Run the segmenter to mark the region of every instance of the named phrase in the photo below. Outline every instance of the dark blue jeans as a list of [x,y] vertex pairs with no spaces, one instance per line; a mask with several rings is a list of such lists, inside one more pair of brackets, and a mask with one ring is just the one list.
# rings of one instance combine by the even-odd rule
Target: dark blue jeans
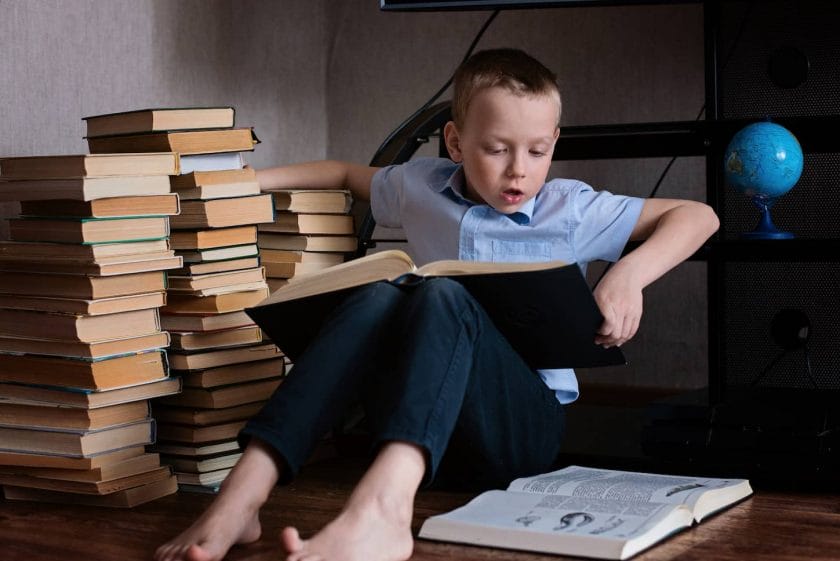
[[296,475],[317,442],[353,405],[361,402],[375,447],[389,441],[406,441],[420,446],[427,453],[427,471],[423,482],[474,490],[504,486],[512,479],[548,470],[559,452],[564,426],[564,410],[553,394],[503,338],[484,311],[459,283],[438,277],[407,288],[379,282],[357,290],[337,308],[261,412],[246,425],[239,437],[244,445],[250,436],[259,438],[273,448],[284,465],[281,481],[286,483]]

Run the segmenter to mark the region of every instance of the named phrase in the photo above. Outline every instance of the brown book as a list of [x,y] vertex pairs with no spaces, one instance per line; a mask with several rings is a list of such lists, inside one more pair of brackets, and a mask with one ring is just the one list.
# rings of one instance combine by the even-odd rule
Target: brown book
[[356,251],[359,242],[355,236],[326,235],[310,235],[288,234],[269,232],[259,232],[257,245],[262,249],[274,249],[300,251],[343,252],[351,252]]
[[170,293],[187,292],[195,292],[209,289],[232,286],[247,283],[257,283],[264,282],[265,274],[263,267],[256,268],[189,276],[168,275],[168,289]]
[[354,220],[352,215],[332,214],[303,214],[287,212],[278,212],[272,223],[258,225],[258,232],[272,232],[306,234],[327,234],[352,235],[354,231]]
[[20,295],[70,298],[75,299],[96,299],[164,291],[166,287],[164,271],[153,271],[102,277],[60,274],[9,272],[0,275],[0,293]]
[[99,359],[111,356],[143,352],[168,347],[170,343],[170,336],[168,332],[163,331],[145,335],[116,339],[111,339],[92,342],[68,341],[0,336],[0,352],[7,353],[20,353],[95,359]]
[[80,244],[72,244],[48,242],[32,242],[0,241],[0,258],[27,258],[64,259],[73,261],[92,262],[108,259],[117,259],[132,255],[166,252],[170,250],[169,241],[164,239],[118,243]]
[[285,372],[285,361],[283,357],[269,359],[190,371],[180,374],[185,387],[209,388],[283,376]]
[[266,281],[264,280],[213,287],[203,289],[191,290],[186,290],[170,289],[170,294],[176,296],[181,294],[185,295],[189,295],[197,297],[205,297],[258,290],[267,287]]
[[105,136],[109,135],[163,131],[203,129],[224,128],[230,128],[234,126],[235,113],[233,107],[191,107],[189,108],[151,108],[84,117],[87,137]]
[[149,419],[138,422],[91,431],[79,432],[0,427],[0,447],[3,451],[63,455],[73,457],[87,457],[113,450],[133,446],[151,444],[155,439],[155,422]]
[[174,254],[172,250],[162,252],[103,259],[93,262],[82,262],[58,258],[54,259],[42,258],[8,258],[0,257],[0,271],[56,273],[97,276],[110,276],[152,271],[161,271],[179,268],[183,266],[183,258]]
[[264,266],[266,277],[277,278],[290,278],[297,276],[322,270],[332,266],[330,263],[296,263],[290,262],[286,263],[274,262],[265,262]]
[[163,238],[169,235],[169,217],[114,218],[68,219],[34,218],[30,217],[9,220],[10,238],[15,241],[57,242],[64,243],[99,243],[148,240]]
[[174,231],[170,233],[170,242],[173,249],[180,250],[188,250],[205,249],[252,244],[257,244],[257,228],[253,225],[204,230]]
[[90,495],[21,487],[8,485],[3,488],[6,500],[20,500],[38,502],[80,505],[117,508],[131,508],[176,493],[178,489],[177,479],[174,475],[170,475],[165,478],[146,484],[118,491],[105,495]]
[[118,154],[109,153],[57,156],[41,156],[0,158],[0,179],[5,180],[30,179],[65,179],[89,177],[128,176],[160,176],[177,175],[179,171],[179,156],[173,151],[160,150],[155,153],[140,153]]
[[11,402],[0,402],[0,426],[14,426],[37,429],[93,430],[140,421],[150,417],[150,411],[149,402],[144,400],[115,405],[96,409],[67,408],[56,404],[28,404]]
[[88,457],[70,457],[53,455],[24,453],[0,451],[0,466],[28,467],[38,469],[62,471],[75,471],[80,472],[105,469],[109,466],[121,463],[144,454],[145,446],[133,446],[106,452]]
[[345,261],[345,255],[341,253],[317,252],[269,249],[260,249],[260,261],[274,263],[316,263],[333,265],[341,263]]
[[124,197],[145,195],[154,196],[170,193],[170,179],[168,175],[141,176],[85,177],[65,179],[41,179],[19,180],[4,182],[0,180],[0,201],[41,201],[57,199],[79,201],[90,201],[113,197]]
[[194,314],[223,313],[241,311],[262,301],[269,295],[267,287],[261,289],[206,296],[199,296],[175,294],[168,296],[167,305],[160,309],[162,314]]
[[132,134],[87,138],[90,154],[121,153],[173,152],[184,155],[230,152],[252,151],[259,141],[251,128],[234,128],[228,129],[160,132]]
[[173,350],[190,351],[255,344],[262,342],[262,333],[260,329],[254,326],[240,328],[209,332],[172,332],[171,337],[171,346]]
[[198,171],[183,175],[170,177],[171,190],[175,192],[184,200],[191,200],[200,199],[204,200],[244,196],[260,194],[260,187],[257,181],[255,170],[249,168],[245,169],[208,171]]
[[242,311],[235,311],[226,313],[202,315],[161,315],[161,323],[162,329],[169,331],[190,332],[203,332],[232,329],[249,326],[254,326],[253,320]]
[[275,278],[267,277],[266,281],[268,285],[269,289],[272,293],[277,290],[288,284],[289,280],[288,278]]
[[68,407],[87,408],[96,408],[135,401],[151,399],[168,395],[176,394],[181,391],[182,381],[180,377],[166,378],[125,387],[107,390],[83,390],[66,387],[49,387],[19,384],[6,384],[0,383],[0,398],[20,402],[54,403]]
[[[178,269],[170,271],[169,275],[174,275],[191,276],[255,268],[259,266],[261,260],[256,256],[228,259],[217,261],[207,261],[188,263]],[[254,246],[255,251],[257,246]]]
[[184,485],[199,486],[205,486],[211,488],[218,488],[226,478],[230,472],[232,468],[227,468],[212,471],[199,473],[183,472],[175,472],[179,485],[182,490]]
[[180,202],[177,194],[172,193],[167,194],[132,196],[118,196],[87,201],[69,200],[55,200],[21,201],[21,214],[25,216],[46,216],[92,218],[152,216],[173,215],[180,213]]
[[159,466],[151,470],[122,478],[106,481],[78,481],[62,479],[55,479],[18,474],[0,474],[0,485],[8,485],[53,491],[91,495],[105,495],[130,488],[147,484],[170,477],[172,469],[168,466]]
[[259,194],[249,196],[207,200],[186,200],[182,202],[180,214],[171,218],[171,228],[176,229],[215,228],[230,227],[272,222],[274,217],[270,194]]
[[[156,453],[144,453],[140,453],[115,462],[88,469],[73,469],[45,467],[8,466],[0,464],[0,472],[7,474],[15,474],[59,480],[83,482],[99,482],[110,481],[150,471],[161,467],[160,456]],[[136,450],[136,448],[130,448],[127,450]]]
[[165,292],[151,292],[147,293],[90,300],[12,295],[0,294],[0,308],[4,308],[85,315],[98,315],[160,307],[165,304]]
[[174,455],[195,458],[201,458],[234,452],[241,451],[241,450],[235,437],[218,442],[200,443],[191,444],[187,443],[160,441],[159,439],[151,448],[162,455]]
[[272,192],[276,209],[292,212],[309,213],[332,213],[345,214],[351,210],[352,200],[349,190],[286,189]]
[[143,353],[92,360],[34,355],[3,355],[0,361],[0,382],[12,382],[26,384],[40,384],[54,386],[63,386],[84,389],[112,389],[162,379],[166,374],[165,360],[162,352],[152,351]]
[[187,425],[161,424],[158,428],[158,436],[160,440],[187,443],[207,443],[231,439],[236,437],[246,421],[241,420],[214,425],[209,425],[201,427]]
[[176,472],[191,473],[204,473],[233,468],[241,456],[241,452],[227,453],[209,457],[199,458],[172,456],[165,456],[163,460],[166,464],[172,466]]
[[169,360],[170,365],[173,370],[191,370],[202,369],[261,360],[272,358],[277,358],[281,353],[274,344],[261,344],[227,349],[192,353],[188,354],[170,353]]
[[0,309],[0,335],[18,337],[50,338],[59,340],[88,342],[153,334],[160,331],[159,313],[157,308],[147,309],[92,316],[86,315],[63,314],[37,311],[9,309]]
[[161,404],[175,405],[183,407],[196,407],[213,409],[222,408],[227,408],[250,403],[266,401],[281,383],[283,378],[268,379],[212,388],[184,388],[181,394],[160,399]]
[[178,250],[178,254],[186,264],[225,261],[249,257],[257,257],[259,253],[258,247],[254,244],[247,244],[206,249],[188,250]]
[[160,423],[184,424],[198,426],[203,426],[250,419],[262,409],[264,402],[260,401],[216,409],[181,407],[162,404],[156,404],[154,410],[154,418]]

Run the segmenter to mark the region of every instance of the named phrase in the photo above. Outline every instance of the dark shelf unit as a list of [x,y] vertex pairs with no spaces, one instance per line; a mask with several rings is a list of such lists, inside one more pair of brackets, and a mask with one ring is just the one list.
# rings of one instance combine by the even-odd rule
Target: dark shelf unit
[[[647,458],[672,464],[672,470],[705,470],[727,475],[741,474],[766,483],[800,486],[805,480],[822,487],[840,484],[840,403],[835,398],[840,391],[840,351],[827,353],[830,365],[837,368],[833,387],[823,389],[795,386],[785,389],[730,385],[728,378],[733,352],[722,333],[741,311],[731,283],[750,275],[752,265],[763,277],[775,275],[784,283],[791,271],[820,272],[828,267],[827,284],[837,277],[836,287],[828,287],[840,304],[840,226],[819,224],[803,236],[788,240],[745,240],[723,226],[743,220],[745,216],[733,216],[732,207],[749,208],[745,197],[727,192],[723,163],[724,151],[733,134],[748,124],[767,117],[763,114],[727,116],[726,103],[732,92],[731,76],[722,75],[743,30],[738,30],[732,41],[734,13],[745,22],[751,17],[764,26],[771,13],[810,9],[819,16],[821,9],[840,15],[840,5],[812,1],[772,0],[760,3],[746,0],[696,0],[703,5],[705,90],[704,118],[694,121],[658,122],[563,127],[555,149],[553,160],[580,160],[669,157],[704,157],[706,162],[706,202],[715,209],[722,221],[721,230],[690,258],[707,263],[709,367],[707,389],[653,404],[648,410],[642,445]],[[774,91],[762,83],[744,88],[753,93],[765,91],[782,110],[772,113],[772,120],[794,132],[806,155],[806,170],[809,155],[838,156],[836,169],[840,170],[840,137],[835,132],[840,125],[840,63],[821,61],[824,79],[815,86],[829,91],[829,101],[817,100],[818,110],[802,110],[802,103],[786,104],[794,93]],[[404,162],[450,118],[447,102],[431,107],[402,129],[383,153],[397,156],[388,163]],[[812,15],[802,23],[781,18],[785,27],[820,25],[822,36],[804,38],[831,55],[827,59],[840,60],[840,40],[831,28]],[[360,252],[372,246],[373,219],[368,215],[361,229]],[[770,39],[763,35],[747,39],[746,49],[765,48]],[[840,182],[820,188],[840,190]],[[378,166],[387,163],[380,159],[371,163]],[[447,155],[441,141],[440,155]],[[820,97],[810,89],[806,95]],[[762,356],[762,364],[773,358]]]

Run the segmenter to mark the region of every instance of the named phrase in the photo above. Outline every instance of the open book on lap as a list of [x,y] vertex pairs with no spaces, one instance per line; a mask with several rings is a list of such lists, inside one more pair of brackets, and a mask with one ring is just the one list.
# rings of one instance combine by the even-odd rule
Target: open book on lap
[[626,559],[720,510],[727,508],[753,493],[747,480],[662,475],[570,466],[558,471],[513,481],[506,490],[494,490],[483,493],[464,506],[450,512],[428,518],[420,529],[419,538],[503,548],[607,559]]
[[606,349],[594,343],[595,334],[603,319],[579,266],[560,262],[526,263],[499,263],[460,261],[436,261],[417,268],[405,252],[398,250],[388,250],[293,278],[264,301],[245,311],[293,361],[315,335],[326,317],[346,297],[349,290],[370,283],[384,281],[407,287],[431,277],[448,277],[462,284],[482,306],[499,330],[532,368],[570,368],[625,364],[624,356],[617,347]]

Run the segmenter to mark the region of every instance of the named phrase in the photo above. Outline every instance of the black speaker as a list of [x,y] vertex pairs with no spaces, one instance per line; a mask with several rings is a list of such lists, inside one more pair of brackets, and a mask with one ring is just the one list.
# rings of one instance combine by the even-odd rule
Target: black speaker
[[840,389],[840,262],[791,262],[729,262],[724,265],[726,306],[719,332],[727,386],[739,388],[779,388],[827,390]]

